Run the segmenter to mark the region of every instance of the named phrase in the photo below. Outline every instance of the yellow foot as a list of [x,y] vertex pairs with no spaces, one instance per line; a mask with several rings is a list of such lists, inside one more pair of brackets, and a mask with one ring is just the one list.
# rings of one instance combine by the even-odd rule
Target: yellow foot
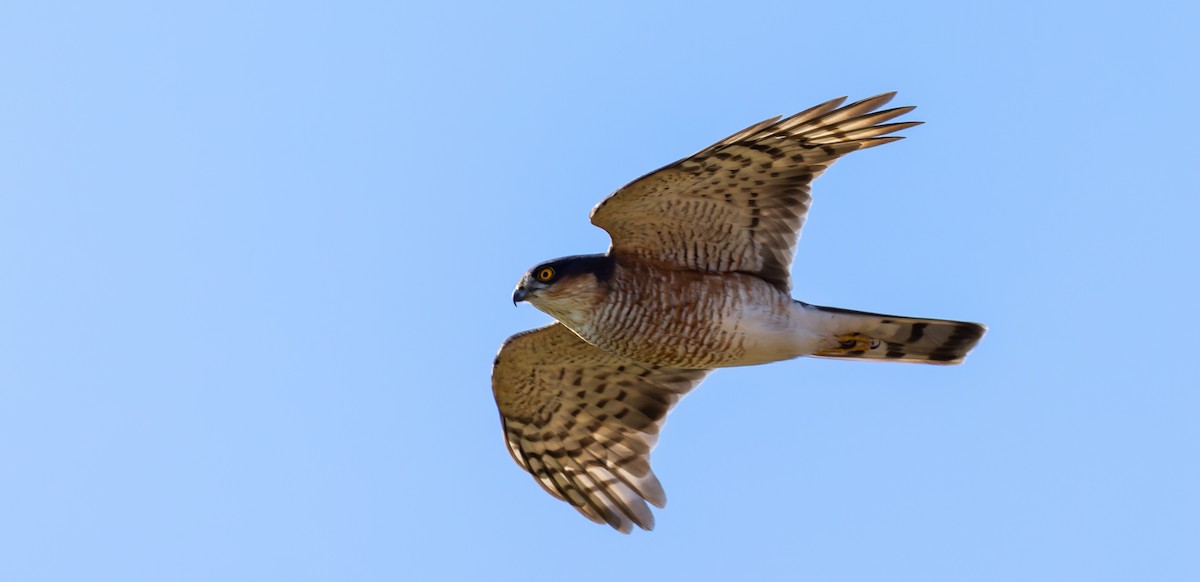
[[858,333],[851,333],[835,337],[838,346],[820,349],[813,355],[834,357],[843,356],[856,356],[861,355],[872,349],[878,348],[881,344],[880,340]]

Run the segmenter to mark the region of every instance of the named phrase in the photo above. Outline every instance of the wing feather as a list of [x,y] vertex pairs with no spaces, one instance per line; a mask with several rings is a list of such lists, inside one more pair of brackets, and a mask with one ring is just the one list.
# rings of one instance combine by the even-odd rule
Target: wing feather
[[688,157],[643,176],[615,192],[594,208],[590,220],[612,236],[611,254],[626,260],[641,260],[666,268],[754,274],[785,291],[790,291],[790,269],[799,235],[811,202],[810,183],[843,154],[902,139],[888,134],[917,125],[921,122],[884,123],[915,109],[910,106],[881,110],[896,94],[886,93],[844,106],[845,97],[831,100],[784,119],[772,118],[748,127]]
[[667,498],[650,465],[650,454],[670,409],[708,374],[709,370],[673,369],[637,363],[588,344],[563,325],[556,323],[510,337],[499,350],[493,370],[493,391],[501,416],[507,447],[514,460],[554,497],[565,501],[589,519],[627,533],[635,526],[650,530],[655,524],[648,504],[663,508]]

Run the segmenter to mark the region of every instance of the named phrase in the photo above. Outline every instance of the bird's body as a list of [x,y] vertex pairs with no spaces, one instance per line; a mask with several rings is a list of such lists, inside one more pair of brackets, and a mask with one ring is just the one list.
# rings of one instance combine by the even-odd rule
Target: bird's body
[[788,118],[758,123],[689,157],[637,179],[596,205],[590,219],[613,237],[608,253],[560,258],[536,266],[523,276],[512,296],[553,316],[557,323],[509,337],[497,355],[493,371],[493,388],[512,457],[551,494],[568,502],[588,518],[627,533],[634,524],[650,530],[654,519],[646,503],[662,507],[666,496],[649,466],[649,453],[670,408],[713,369],[769,363],[803,356],[944,364],[960,363],[986,330],[975,323],[884,315],[810,305],[791,298],[790,268],[799,234],[810,204],[810,182],[843,154],[901,139],[885,135],[918,123],[882,123],[908,112],[912,107],[875,111],[893,96],[886,94],[838,108],[844,98],[828,102]]
[[565,297],[547,303],[547,312],[592,345],[637,361],[679,368],[701,369],[761,364],[810,354],[818,348],[819,340],[806,323],[815,318],[788,295],[757,277],[741,274],[716,274],[685,270],[666,270],[636,262],[630,264],[608,257],[612,264],[603,268],[601,276],[579,277],[575,284],[557,292]]

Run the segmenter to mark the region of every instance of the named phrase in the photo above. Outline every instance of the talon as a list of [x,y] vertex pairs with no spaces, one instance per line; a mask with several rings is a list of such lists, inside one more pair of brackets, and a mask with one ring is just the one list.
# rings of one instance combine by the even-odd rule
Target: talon
[[870,350],[878,348],[882,343],[880,340],[863,335],[859,333],[852,333],[839,336],[835,338],[838,343],[837,347],[826,348],[817,351],[815,355],[824,356],[851,356],[860,355]]

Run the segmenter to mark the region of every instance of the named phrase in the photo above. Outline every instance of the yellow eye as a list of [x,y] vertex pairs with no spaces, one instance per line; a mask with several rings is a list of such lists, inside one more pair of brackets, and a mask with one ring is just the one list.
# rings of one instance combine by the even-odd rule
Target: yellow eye
[[554,278],[555,274],[555,270],[551,267],[543,267],[537,272],[536,277],[537,280],[544,283],[548,282]]

